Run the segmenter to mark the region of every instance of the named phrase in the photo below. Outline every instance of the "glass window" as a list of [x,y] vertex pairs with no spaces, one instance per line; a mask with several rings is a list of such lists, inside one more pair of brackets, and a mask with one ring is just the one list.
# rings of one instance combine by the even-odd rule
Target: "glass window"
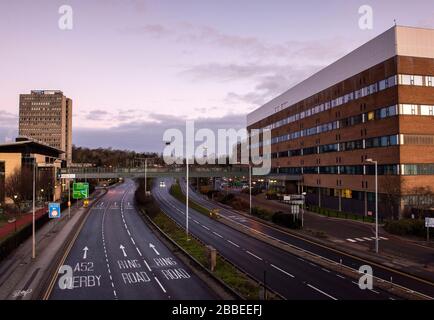
[[434,114],[434,106],[424,105],[422,105],[421,108],[421,115],[429,116],[433,116]]
[[412,84],[418,86],[423,86],[423,76],[412,76]]

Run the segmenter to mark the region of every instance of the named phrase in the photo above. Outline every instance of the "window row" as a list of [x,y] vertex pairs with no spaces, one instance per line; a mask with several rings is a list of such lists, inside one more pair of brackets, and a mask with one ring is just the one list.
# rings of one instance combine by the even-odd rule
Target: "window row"
[[[360,89],[324,103],[314,107],[302,112],[292,115],[286,118],[262,128],[264,130],[268,129],[271,130],[296,121],[306,118],[319,113],[339,106],[347,103],[353,100],[361,98],[378,92],[397,85],[397,76],[392,76],[388,78],[375,83]],[[279,107],[279,108],[274,109],[280,111],[283,109]]]
[[320,154],[334,152],[340,152],[356,150],[360,149],[364,149],[384,147],[399,145],[399,140],[398,135],[393,135],[389,136],[375,137],[371,138],[344,142],[339,143],[316,146],[300,149],[291,150],[272,153],[271,156],[272,159],[298,156],[302,156],[316,154]]

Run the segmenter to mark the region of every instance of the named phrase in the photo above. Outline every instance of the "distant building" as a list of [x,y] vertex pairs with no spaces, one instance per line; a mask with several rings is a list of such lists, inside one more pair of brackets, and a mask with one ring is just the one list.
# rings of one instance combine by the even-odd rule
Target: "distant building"
[[67,162],[68,166],[72,160],[72,100],[64,96],[63,92],[54,90],[35,90],[28,94],[21,94],[19,104],[19,135],[28,137],[34,140],[40,141],[65,152],[62,156]]
[[[272,135],[271,146],[272,174],[282,177],[279,182],[288,189],[307,192],[307,200],[310,205],[325,208],[364,215],[372,215],[375,207],[375,184],[374,165],[366,159],[378,160],[380,215],[397,217],[415,204],[420,188],[434,187],[434,30],[395,26],[282,94],[248,115],[247,120],[248,129],[270,129]],[[427,196],[425,200],[427,206],[434,203],[433,197]],[[299,178],[289,181],[285,178],[291,175]],[[260,148],[261,144],[250,147]]]
[[[36,182],[38,186],[37,195],[47,201],[56,201],[60,199],[61,195],[61,186],[56,176],[57,172],[61,167],[63,151],[41,143],[34,141],[17,138],[16,142],[0,144],[0,203],[4,202],[8,200],[5,191],[5,185],[9,177],[19,172],[25,172],[25,185],[31,189],[32,183],[33,166],[36,160]],[[26,194],[27,197],[31,197],[31,195]]]

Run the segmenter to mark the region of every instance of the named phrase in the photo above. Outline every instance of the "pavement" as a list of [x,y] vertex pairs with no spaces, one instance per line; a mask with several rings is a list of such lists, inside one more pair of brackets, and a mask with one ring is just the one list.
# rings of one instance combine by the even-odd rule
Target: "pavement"
[[[207,244],[215,247],[220,254],[233,263],[241,270],[261,282],[265,280],[267,286],[287,299],[294,300],[374,300],[397,299],[397,297],[387,292],[380,290],[361,290],[356,282],[334,271],[329,270],[269,244],[249,236],[222,223],[206,216],[189,208],[189,229],[192,234]],[[154,196],[163,211],[181,225],[186,226],[185,205],[170,195],[169,190],[174,179],[158,179],[152,191]],[[160,188],[158,184],[162,180],[166,182],[166,188]]]
[[[50,221],[37,231],[35,236],[36,242],[36,258],[32,260],[32,237],[25,241],[6,258],[0,264],[0,300],[22,300],[39,299],[43,285],[52,266],[54,260],[71,233],[77,228],[82,218],[88,211],[77,203],[71,207],[71,217],[65,211],[59,219],[54,219]],[[93,194],[90,199],[91,203],[103,193],[99,191]]]
[[156,237],[142,220],[134,204],[135,183],[127,180],[124,184],[112,189],[93,206],[85,223],[69,252],[66,252],[64,266],[68,266],[73,270],[72,278],[68,276],[68,270],[58,276],[49,298],[55,300],[73,299],[136,300],[142,299],[151,300],[198,300],[219,299],[216,295],[208,286],[194,274],[190,268],[173,255],[165,245]]
[[[16,221],[12,223],[7,223],[0,227],[0,240],[7,237],[9,235],[18,230],[26,225],[31,223],[32,221],[33,216],[31,212],[21,215],[20,217],[16,218]],[[48,210],[45,206],[45,208],[39,208],[39,209],[35,211],[35,218],[36,220],[43,216],[47,211]]]
[[[288,232],[280,227],[265,223],[256,218],[250,218],[247,214],[243,214],[219,203],[213,202],[206,197],[197,193],[190,187],[190,195],[191,199],[203,206],[210,209],[219,208],[220,213],[223,217],[241,225],[249,228],[253,231],[258,231],[271,238],[281,242],[312,253],[328,259],[332,261],[338,262],[357,270],[363,265],[368,265],[372,266],[374,275],[375,276],[386,281],[390,281],[394,283],[429,296],[434,297],[434,284],[431,282],[412,275],[406,272],[407,268],[403,267],[402,271],[392,268],[386,264],[378,263],[373,260],[368,260],[363,256],[351,254],[355,251],[348,252],[337,250],[336,246],[332,247],[323,239],[312,241],[305,237],[299,236],[299,233]],[[185,194],[185,183],[181,183],[181,187]],[[362,223],[358,223],[356,227],[360,227]],[[393,267],[398,266],[394,263]]]

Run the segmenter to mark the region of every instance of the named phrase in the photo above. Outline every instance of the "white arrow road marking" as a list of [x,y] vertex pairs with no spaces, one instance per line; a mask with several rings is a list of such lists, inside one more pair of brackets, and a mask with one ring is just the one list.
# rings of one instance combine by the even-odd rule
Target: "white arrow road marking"
[[153,249],[155,253],[159,256],[160,254],[156,249],[154,245],[151,243],[150,242],[149,246],[152,250]]
[[84,254],[83,255],[83,259],[86,259],[87,258],[87,254],[88,250],[89,250],[87,246],[83,248]]
[[121,243],[120,248],[122,250],[124,257],[127,257],[127,255],[125,251],[125,248]]

